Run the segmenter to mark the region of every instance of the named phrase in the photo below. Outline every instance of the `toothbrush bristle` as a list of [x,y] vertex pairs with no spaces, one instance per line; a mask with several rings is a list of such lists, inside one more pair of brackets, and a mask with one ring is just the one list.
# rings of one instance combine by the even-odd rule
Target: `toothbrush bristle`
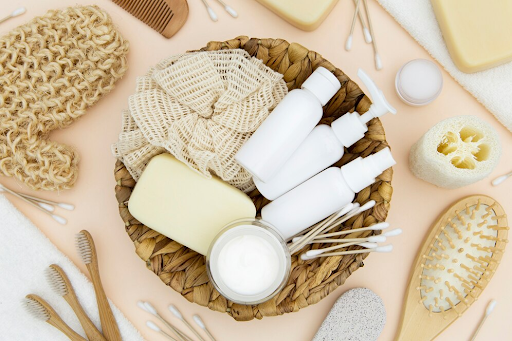
[[91,246],[87,237],[84,233],[81,232],[76,235],[76,246],[79,254],[85,264],[90,264],[92,261],[92,253]]
[[27,297],[24,301],[24,306],[29,313],[36,318],[45,321],[47,321],[51,318],[50,313],[45,307],[35,300]]
[[63,296],[67,295],[68,293],[68,289],[66,284],[60,273],[54,268],[50,266],[46,271],[46,277],[49,284],[53,291],[57,293],[58,295]]

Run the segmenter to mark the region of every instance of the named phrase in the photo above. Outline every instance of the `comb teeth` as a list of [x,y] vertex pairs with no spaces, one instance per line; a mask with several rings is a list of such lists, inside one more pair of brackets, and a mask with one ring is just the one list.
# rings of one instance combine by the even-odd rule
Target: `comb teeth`
[[31,298],[25,298],[24,302],[24,306],[29,313],[30,314],[36,318],[44,321],[48,321],[50,318],[50,313],[45,307],[35,300]]
[[135,17],[159,33],[162,33],[170,22],[174,15],[173,11],[165,0],[113,0],[113,2],[121,7]]
[[49,284],[53,291],[57,293],[58,295],[63,296],[67,295],[68,293],[68,289],[66,284],[60,273],[54,268],[53,267],[49,267],[46,271],[46,277]]
[[92,260],[92,252],[91,247],[89,241],[87,237],[84,233],[81,232],[76,235],[76,246],[79,254],[85,264],[90,264]]

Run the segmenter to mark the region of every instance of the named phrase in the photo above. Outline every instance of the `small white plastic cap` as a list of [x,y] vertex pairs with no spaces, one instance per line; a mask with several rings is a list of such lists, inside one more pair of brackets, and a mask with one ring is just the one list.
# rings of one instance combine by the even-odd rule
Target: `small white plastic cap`
[[344,147],[349,147],[364,137],[364,135],[368,128],[366,124],[373,118],[380,117],[389,112],[396,114],[396,109],[389,104],[381,91],[370,77],[361,69],[358,70],[358,76],[363,82],[367,88],[371,96],[372,104],[367,112],[361,116],[357,112],[347,113],[331,123],[332,130]]
[[306,89],[312,93],[321,103],[324,107],[329,101],[338,91],[341,87],[341,84],[334,74],[329,71],[323,67],[318,67],[309,77],[302,85],[302,89]]
[[341,172],[349,187],[356,193],[360,192],[363,189],[372,184],[376,181],[376,177],[380,175],[382,172],[396,164],[396,163],[388,146],[380,151],[365,158],[364,159],[360,157],[341,167]]

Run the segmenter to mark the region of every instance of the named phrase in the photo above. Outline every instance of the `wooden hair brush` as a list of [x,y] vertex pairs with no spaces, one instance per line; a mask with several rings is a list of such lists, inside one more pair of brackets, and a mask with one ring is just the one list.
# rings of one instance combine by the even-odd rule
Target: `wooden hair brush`
[[186,0],[113,0],[113,2],[165,37],[170,38],[178,32],[185,23],[189,12],[188,4]]
[[491,198],[483,195],[475,195],[463,199],[454,204],[437,220],[426,239],[415,261],[405,299],[401,324],[396,337],[396,341],[421,341],[432,340],[463,314],[482,292],[493,275],[502,257],[507,241],[508,231],[507,218],[501,205]]

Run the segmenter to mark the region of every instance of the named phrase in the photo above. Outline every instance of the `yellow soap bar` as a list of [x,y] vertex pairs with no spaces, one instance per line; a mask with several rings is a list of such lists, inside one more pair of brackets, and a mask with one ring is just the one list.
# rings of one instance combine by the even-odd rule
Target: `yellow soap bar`
[[216,177],[207,178],[193,170],[169,154],[162,154],[151,159],[136,185],[130,198],[128,206],[130,212],[137,220],[154,230],[206,256],[206,254],[213,239],[228,223],[239,219],[254,218],[256,214],[256,209],[251,199],[247,195]]
[[512,61],[512,1],[508,0],[431,0],[433,7],[451,57],[458,68],[464,72],[471,73],[488,69],[507,62]]
[[338,1],[339,0],[256,0],[260,3],[272,11],[291,24],[305,31],[311,31],[316,29],[324,20],[332,10]]

